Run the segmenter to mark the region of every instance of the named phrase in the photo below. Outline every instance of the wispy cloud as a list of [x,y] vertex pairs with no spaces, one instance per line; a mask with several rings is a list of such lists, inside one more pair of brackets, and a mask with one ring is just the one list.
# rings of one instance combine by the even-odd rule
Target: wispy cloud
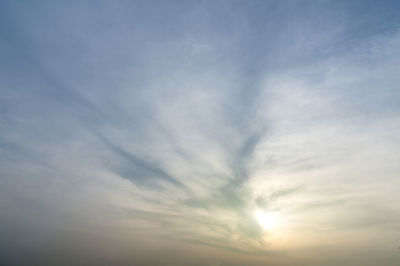
[[[400,122],[398,77],[400,46],[398,3],[392,2],[355,1],[211,2],[128,2],[34,3],[4,1],[0,9],[0,168],[0,202],[3,239],[0,243],[1,250],[11,250],[11,255],[0,253],[6,264],[27,263],[18,255],[23,251],[35,261],[51,264],[56,256],[81,264],[94,261],[111,262],[103,257],[114,257],[117,264],[132,264],[195,265],[202,255],[207,258],[203,265],[265,265],[322,264],[309,250],[318,247],[333,263],[346,257],[349,250],[355,254],[371,254],[363,258],[350,259],[346,265],[395,265],[395,248],[398,241],[400,214],[398,206]],[[274,231],[262,227],[254,213],[260,210],[266,212],[279,212],[283,218],[281,228]],[[170,257],[182,249],[189,255]],[[383,264],[375,263],[385,255],[388,259]],[[72,244],[81,241],[81,247]]]

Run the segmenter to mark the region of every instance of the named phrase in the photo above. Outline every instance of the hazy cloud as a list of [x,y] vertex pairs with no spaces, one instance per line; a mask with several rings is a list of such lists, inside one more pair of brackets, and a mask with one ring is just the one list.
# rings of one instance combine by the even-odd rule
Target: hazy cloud
[[[399,197],[400,94],[399,61],[400,55],[399,4],[393,1],[160,1],[110,2],[106,1],[60,2],[46,1],[39,3],[3,1],[0,5],[0,193],[1,225],[0,264],[11,265],[53,264],[176,265],[397,265],[400,222]],[[281,220],[275,229],[267,228],[257,216],[257,211],[280,214]]]

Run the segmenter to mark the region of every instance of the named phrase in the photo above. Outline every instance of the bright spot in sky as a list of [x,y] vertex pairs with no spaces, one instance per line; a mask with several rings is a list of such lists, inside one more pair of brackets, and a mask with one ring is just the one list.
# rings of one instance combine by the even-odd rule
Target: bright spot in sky
[[272,230],[276,229],[281,225],[282,221],[282,216],[280,212],[268,212],[261,210],[257,210],[255,214],[257,221],[262,228],[266,230]]

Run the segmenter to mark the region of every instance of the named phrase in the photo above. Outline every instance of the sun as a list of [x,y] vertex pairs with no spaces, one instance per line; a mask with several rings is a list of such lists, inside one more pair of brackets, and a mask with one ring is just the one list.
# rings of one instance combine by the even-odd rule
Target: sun
[[274,212],[259,210],[258,209],[255,213],[255,217],[260,226],[265,230],[267,230],[272,231],[278,229],[282,222],[282,215],[280,212],[272,211]]

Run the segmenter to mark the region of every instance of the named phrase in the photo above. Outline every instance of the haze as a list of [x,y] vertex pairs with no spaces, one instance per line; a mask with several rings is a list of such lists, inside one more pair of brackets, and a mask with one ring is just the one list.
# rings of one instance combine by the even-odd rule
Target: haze
[[172,1],[0,1],[0,265],[151,265],[174,266],[184,265],[359,266],[400,266],[400,1],[235,1]]

